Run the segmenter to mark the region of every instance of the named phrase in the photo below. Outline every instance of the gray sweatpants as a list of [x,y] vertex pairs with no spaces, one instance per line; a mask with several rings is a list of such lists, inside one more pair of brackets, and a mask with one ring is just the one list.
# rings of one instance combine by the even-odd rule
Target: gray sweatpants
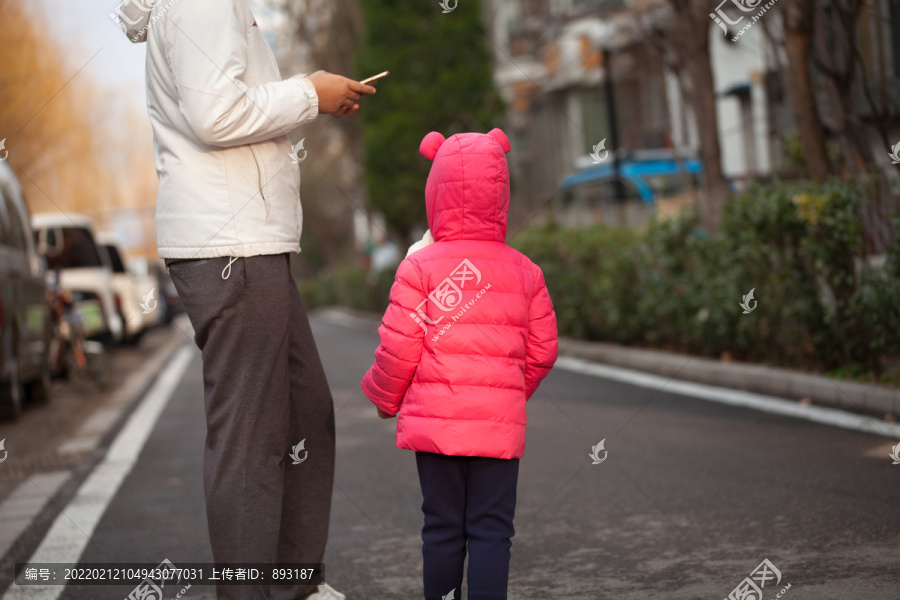
[[[334,474],[335,429],[333,401],[299,293],[290,272],[288,254],[242,258],[233,263],[228,279],[222,277],[229,258],[170,263],[170,274],[195,331],[195,342],[202,352],[207,430],[203,469],[208,525],[214,561],[221,563],[322,563],[327,539]],[[315,586],[240,587],[218,585],[218,600],[297,600],[315,591]],[[293,464],[292,447],[305,440],[303,449],[294,454],[301,462]]]

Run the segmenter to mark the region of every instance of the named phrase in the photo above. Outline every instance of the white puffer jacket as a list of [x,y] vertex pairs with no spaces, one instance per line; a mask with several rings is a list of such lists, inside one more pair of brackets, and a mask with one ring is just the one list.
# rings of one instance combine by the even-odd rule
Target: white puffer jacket
[[291,155],[292,148],[286,134],[318,116],[318,99],[314,86],[304,74],[282,81],[275,58],[244,0],[125,0],[117,11],[118,22],[132,42],[148,42],[146,69],[148,110],[154,133],[154,147],[159,183],[156,214],[159,255],[164,258],[196,258],[253,256],[299,251],[302,217],[299,195],[300,173]]

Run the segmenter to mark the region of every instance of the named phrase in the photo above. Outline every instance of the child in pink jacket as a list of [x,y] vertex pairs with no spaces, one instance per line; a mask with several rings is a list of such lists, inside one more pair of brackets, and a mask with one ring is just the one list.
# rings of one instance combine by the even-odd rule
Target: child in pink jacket
[[469,555],[468,586],[470,600],[506,600],[519,459],[525,450],[526,403],[556,362],[558,346],[555,314],[540,268],[505,243],[509,192],[507,157],[511,145],[502,130],[495,129],[487,134],[465,133],[446,138],[433,131],[423,139],[419,152],[433,163],[426,185],[426,210],[431,235],[413,247],[398,268],[373,365],[362,380],[362,388],[384,419],[398,414],[396,446],[415,451],[423,499],[423,529],[424,587],[426,600],[460,597],[466,551]]

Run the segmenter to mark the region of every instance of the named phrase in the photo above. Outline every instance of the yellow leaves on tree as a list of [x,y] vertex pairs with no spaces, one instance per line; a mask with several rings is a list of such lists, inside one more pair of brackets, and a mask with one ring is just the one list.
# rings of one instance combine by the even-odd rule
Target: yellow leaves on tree
[[[155,177],[142,140],[130,143],[121,139],[112,128],[111,118],[104,106],[104,94],[87,74],[79,71],[84,65],[71,65],[60,42],[41,23],[40,9],[26,5],[25,0],[0,0],[0,23],[5,24],[0,40],[0,140],[6,139],[8,161],[22,184],[32,212],[52,211],[81,212],[94,217],[102,226],[120,207],[153,205],[155,197]],[[136,176],[128,184],[129,172]]]

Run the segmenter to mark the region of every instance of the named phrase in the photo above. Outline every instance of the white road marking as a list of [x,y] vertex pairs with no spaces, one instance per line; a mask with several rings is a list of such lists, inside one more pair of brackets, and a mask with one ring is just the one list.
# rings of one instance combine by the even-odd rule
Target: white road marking
[[[115,439],[105,457],[83,483],[76,494],[55,520],[46,536],[27,562],[32,563],[77,563],[102,516],[124,480],[134,466],[150,434],[195,354],[193,347],[185,345],[178,352],[158,378]],[[2,600],[56,600],[62,593],[66,586],[21,586],[12,584]]]
[[71,476],[70,471],[57,471],[45,473],[32,474],[16,488],[13,492],[0,506],[0,556],[4,556],[23,532],[29,527],[32,521],[44,508],[53,496]]
[[129,374],[128,378],[111,395],[107,403],[84,421],[77,431],[56,449],[59,454],[76,454],[90,452],[99,445],[100,441],[137,396],[148,387],[154,377],[158,375],[162,368],[185,341],[177,337],[173,337],[138,369]]
[[556,363],[556,367],[577,373],[609,379],[641,387],[697,398],[734,406],[740,406],[774,414],[793,417],[819,423],[896,439],[900,439],[900,423],[890,423],[870,416],[857,414],[838,409],[811,405],[803,405],[791,400],[744,391],[673,379],[629,369],[604,365],[572,357],[560,357]]

